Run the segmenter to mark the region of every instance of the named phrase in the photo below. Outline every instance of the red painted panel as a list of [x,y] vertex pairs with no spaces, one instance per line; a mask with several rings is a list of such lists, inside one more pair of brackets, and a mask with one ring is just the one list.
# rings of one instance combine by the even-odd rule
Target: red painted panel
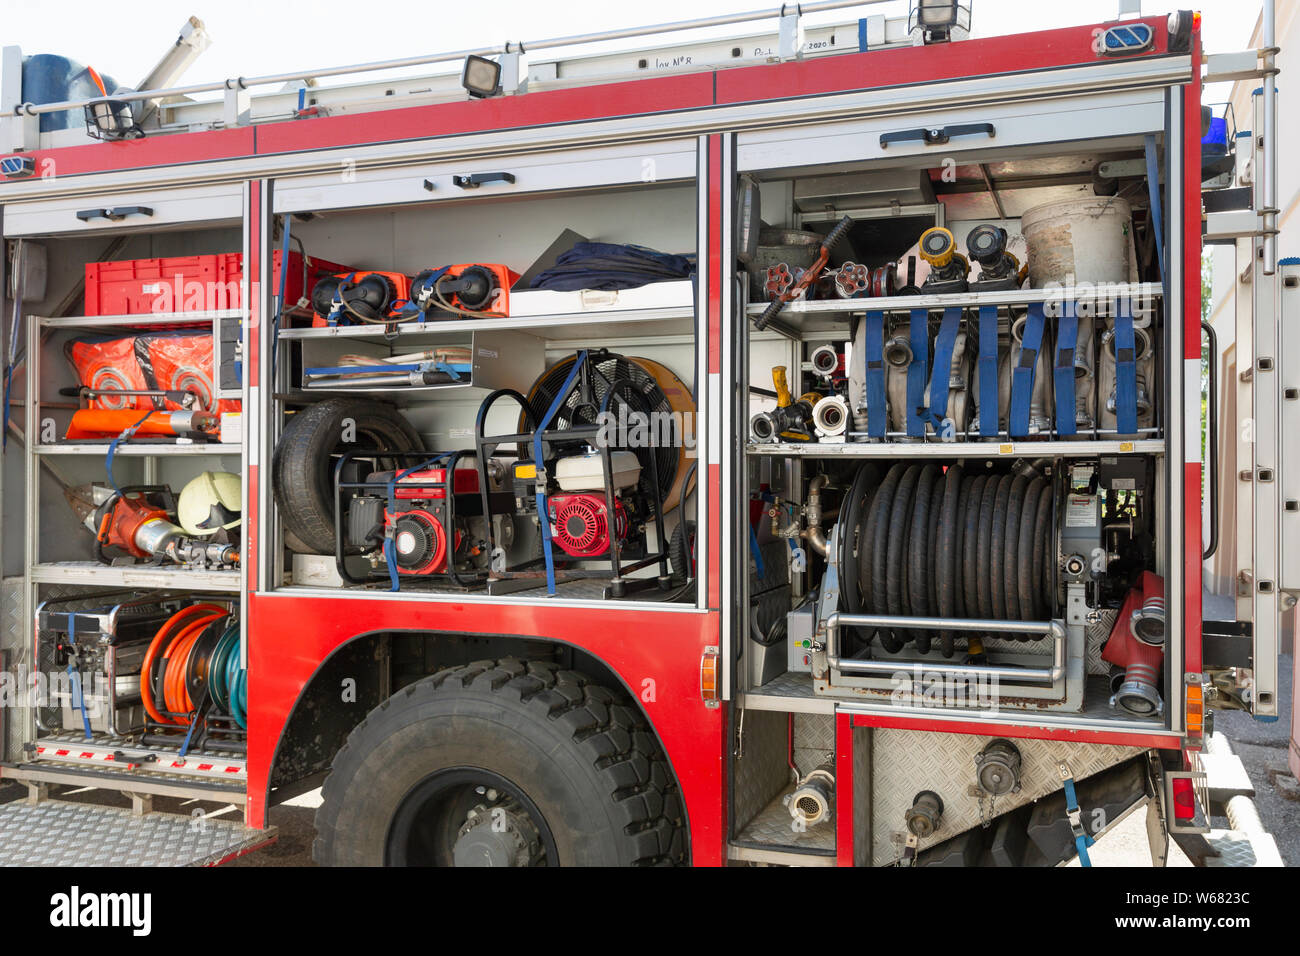
[[[836,56],[805,61],[717,71],[717,103],[725,104],[905,85],[974,76],[1023,71],[1097,62],[1099,58],[1093,51],[1093,36],[1100,26],[1085,26],[989,38],[925,47],[910,47]],[[1156,56],[1166,50],[1166,27],[1164,18],[1152,17],[1144,20],[1155,28],[1156,42],[1152,51],[1140,56]]]
[[852,749],[852,717],[840,712],[835,719],[835,792],[836,866],[853,867],[855,857],[853,804],[854,784]]
[[430,630],[543,637],[569,643],[592,653],[619,674],[651,719],[678,777],[690,822],[693,863],[718,866],[725,861],[726,825],[724,787],[727,734],[722,708],[707,708],[699,695],[700,659],[704,647],[719,643],[718,615],[663,612],[615,608],[608,610],[519,605],[378,600],[350,598],[250,595],[250,632],[256,635],[249,648],[249,750],[248,757],[250,825],[264,826],[269,774],[280,735],[303,688],[328,656],[353,636],[379,630]]
[[1179,749],[1179,738],[1132,731],[1102,731],[1024,726],[980,720],[961,721],[876,714],[853,714],[853,727],[869,727],[940,732],[1025,739],[1047,739],[1078,743],[1105,744],[1164,749]]
[[35,151],[29,154],[35,160],[37,175],[58,177],[88,173],[174,165],[248,156],[254,153],[254,129],[241,128],[202,132],[170,134],[137,140],[109,143],[99,143]]
[[351,145],[377,143],[505,129],[532,127],[613,117],[637,115],[707,106],[713,102],[713,74],[704,73],[670,77],[656,77],[590,87],[549,91],[333,117],[265,124],[258,127],[257,153],[267,154]]

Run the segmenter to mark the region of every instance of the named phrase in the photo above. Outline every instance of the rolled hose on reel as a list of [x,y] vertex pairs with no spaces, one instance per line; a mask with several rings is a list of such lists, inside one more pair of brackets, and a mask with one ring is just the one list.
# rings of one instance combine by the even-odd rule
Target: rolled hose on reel
[[[1032,474],[967,475],[962,465],[902,464],[893,465],[877,483],[875,465],[860,467],[841,510],[844,533],[840,563],[841,599],[846,611],[854,613],[1003,620],[1042,621],[1053,616],[1055,587],[1054,498],[1050,481]],[[872,633],[858,627],[857,638],[868,643],[876,636],[887,653],[898,653],[910,641],[919,653],[927,653],[936,634],[944,658],[955,652],[955,632],[888,627]],[[982,652],[982,642],[972,637],[969,649],[973,657]]]
[[188,727],[203,703],[209,700],[218,713],[228,715],[242,729],[246,728],[247,700],[246,670],[240,665],[240,633],[238,622],[227,622],[231,615],[229,609],[217,604],[194,604],[181,609],[166,620],[156,633],[147,650],[142,664],[140,679],[141,700],[148,716],[159,725]]

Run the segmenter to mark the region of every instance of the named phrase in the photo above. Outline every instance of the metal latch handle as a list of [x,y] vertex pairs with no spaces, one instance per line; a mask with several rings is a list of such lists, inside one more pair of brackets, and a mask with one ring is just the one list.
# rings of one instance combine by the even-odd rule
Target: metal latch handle
[[154,210],[150,207],[136,205],[130,206],[81,210],[76,212],[76,219],[87,222],[97,219],[104,219],[110,221],[120,221],[130,216],[137,215],[147,217],[153,217]]
[[996,133],[993,123],[981,123],[961,124],[943,127],[927,127],[884,133],[880,137],[880,147],[886,150],[890,144],[909,142],[918,142],[928,145],[939,145],[948,143],[952,137],[986,134],[991,138],[995,137]]
[[485,172],[466,175],[452,175],[452,183],[461,189],[470,189],[477,188],[485,183],[502,182],[513,184],[517,181],[514,174],[507,172]]

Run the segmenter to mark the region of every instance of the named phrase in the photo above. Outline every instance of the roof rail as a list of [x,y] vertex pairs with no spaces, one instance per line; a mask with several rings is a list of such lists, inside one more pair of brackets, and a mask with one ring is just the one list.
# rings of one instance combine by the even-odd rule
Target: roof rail
[[796,21],[800,15],[846,8],[876,5],[892,0],[822,0],[818,2],[798,4],[782,4],[779,8],[713,16],[649,26],[620,29],[526,42],[507,42],[503,45],[436,54],[253,77],[235,77],[220,81],[143,91],[125,91],[106,97],[95,97],[36,105],[29,103],[14,103],[2,112],[17,116],[31,116],[79,109],[109,101],[138,101],[181,97],[210,92],[223,92],[229,102],[251,87],[281,85],[289,82],[413,67],[462,60],[471,55],[484,56],[506,55],[735,24],[771,18]]

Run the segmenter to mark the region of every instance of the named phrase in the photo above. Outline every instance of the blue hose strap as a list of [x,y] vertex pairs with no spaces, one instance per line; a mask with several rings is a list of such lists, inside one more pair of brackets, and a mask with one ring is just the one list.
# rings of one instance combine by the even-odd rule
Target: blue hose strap
[[106,456],[106,470],[109,484],[117,494],[121,494],[113,475],[113,462],[117,448],[122,442],[130,440],[149,417],[153,410],[146,412],[136,423],[126,429],[109,444]]
[[1075,352],[1077,344],[1078,316],[1073,307],[1064,310],[1058,320],[1054,372],[1056,420],[1056,428],[1059,436],[1072,436],[1076,434],[1075,369]]
[[[275,322],[272,338],[272,379],[274,383],[278,348],[278,338],[281,330],[286,292],[290,250],[292,214],[286,214],[283,219],[284,224],[281,251],[281,264],[275,311]],[[242,385],[242,363],[236,363],[236,373]],[[300,103],[305,90],[300,89]],[[307,290],[303,289],[305,295]]]
[[1164,228],[1159,177],[1156,141],[1154,135],[1146,135],[1144,142],[1151,219],[1154,231],[1162,282],[1166,275],[1166,260],[1163,233]]
[[348,273],[341,278],[332,299],[331,310],[327,318],[327,325],[331,327],[338,326],[344,314],[342,295],[340,290],[344,284],[354,282],[356,271]]
[[1065,778],[1064,785],[1067,815],[1074,837],[1077,852],[1081,867],[1092,867],[1087,849],[1096,842],[1082,827],[1080,808],[1077,799],[1073,778]]
[[870,437],[883,439],[886,433],[887,419],[885,368],[883,357],[884,343],[883,339],[884,313],[880,311],[871,311],[866,314],[864,334],[866,402],[868,423],[867,430]]
[[912,437],[921,437],[925,435],[924,394],[928,377],[928,310],[914,309],[910,312],[909,334],[912,359],[907,370],[907,398],[906,433]]
[[1135,435],[1138,429],[1135,348],[1135,336],[1130,305],[1121,298],[1114,322],[1114,337],[1113,341],[1116,363],[1115,406],[1117,432],[1121,435]]
[[75,660],[70,659],[67,669],[69,677],[71,691],[75,704],[79,707],[83,725],[84,739],[88,740],[92,739],[92,732],[84,697],[84,692],[81,682],[79,673],[76,668]]
[[999,432],[998,347],[998,311],[996,306],[981,306],[979,310],[978,347],[980,431],[982,437],[996,437]]
[[944,423],[946,419],[949,392],[952,357],[961,323],[962,309],[957,307],[945,309],[935,345],[935,353],[930,382],[930,417],[932,426],[937,435],[945,437]]
[[1011,385],[1011,401],[1008,425],[1010,437],[1026,437],[1029,433],[1029,423],[1035,372],[1044,329],[1044,314],[1042,303],[1035,303],[1030,305],[1021,343],[1021,349],[1018,362],[1012,370]]
[[0,432],[0,451],[7,449],[7,436],[11,412],[11,395],[13,372],[13,366],[6,367],[3,397],[4,406],[3,413],[3,432]]
[[178,756],[183,759],[186,755],[191,745],[195,728],[198,723],[198,714],[197,710],[191,718],[184,741],[179,751]]
[[[569,394],[571,388],[588,356],[587,349],[578,351],[572,368],[535,431],[533,440],[534,460],[540,470],[543,463],[543,444],[542,435]],[[553,596],[556,592],[555,574],[545,477],[539,477],[535,484],[536,503],[542,537],[548,594]]]
[[749,548],[756,567],[757,579],[761,582],[765,576],[765,569],[761,554],[761,550],[757,539],[757,535],[754,527],[750,524],[749,531]]
[[[445,266],[436,270],[424,281],[431,286],[431,291],[436,290],[437,283],[449,270],[451,266]],[[418,317],[418,323],[422,324],[427,321],[429,317],[427,312],[419,309],[412,303],[408,303],[407,309],[414,311]]]

